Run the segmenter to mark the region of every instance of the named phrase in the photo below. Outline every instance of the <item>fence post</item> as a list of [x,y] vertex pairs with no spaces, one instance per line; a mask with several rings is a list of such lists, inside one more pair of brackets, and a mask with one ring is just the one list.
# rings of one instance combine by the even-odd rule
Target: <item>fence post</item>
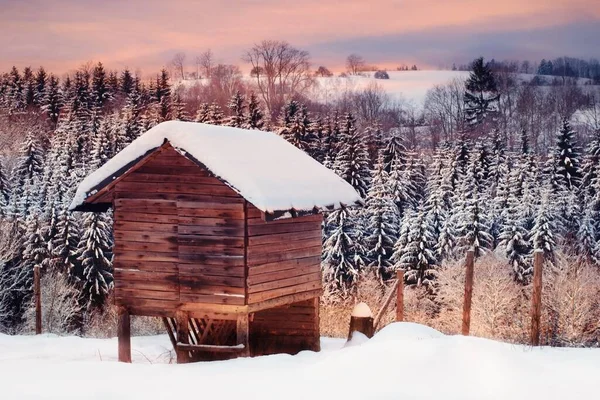
[[472,302],[473,283],[474,267],[474,250],[472,249],[467,251],[466,260],[465,286],[464,295],[463,309],[462,330],[462,335],[468,336],[470,331],[471,306]]
[[176,329],[177,345],[176,349],[177,363],[179,364],[188,363],[191,361],[189,351],[180,349],[178,344],[189,344],[189,317],[187,312],[181,311],[177,311],[175,315],[176,323]]
[[374,320],[370,309],[367,304],[361,302],[356,305],[353,310],[351,315],[349,331],[348,338],[348,342],[352,339],[354,332],[359,332],[363,334],[369,338],[373,337],[374,333]]
[[397,280],[398,284],[397,288],[396,311],[396,322],[400,322],[404,320],[404,270],[399,269],[397,272]]
[[540,342],[540,324],[541,316],[542,294],[542,274],[544,259],[543,250],[536,250],[534,253],[534,264],[533,287],[531,314],[531,346],[539,346]]
[[41,276],[40,278],[41,271],[39,265],[34,265],[34,290],[35,312],[35,327],[36,335],[42,334],[42,318],[41,295]]

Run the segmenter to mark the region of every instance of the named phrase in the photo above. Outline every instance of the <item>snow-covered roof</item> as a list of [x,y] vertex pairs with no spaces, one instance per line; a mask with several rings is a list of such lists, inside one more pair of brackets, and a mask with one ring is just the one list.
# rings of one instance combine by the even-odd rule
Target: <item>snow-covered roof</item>
[[351,185],[327,168],[276,134],[268,132],[188,122],[170,121],[159,124],[145,133],[81,182],[70,206],[70,210],[81,209],[87,199],[135,166],[138,161],[167,143],[185,157],[205,168],[264,213],[280,213],[290,211],[309,211],[338,208],[342,205],[361,204],[361,198]]

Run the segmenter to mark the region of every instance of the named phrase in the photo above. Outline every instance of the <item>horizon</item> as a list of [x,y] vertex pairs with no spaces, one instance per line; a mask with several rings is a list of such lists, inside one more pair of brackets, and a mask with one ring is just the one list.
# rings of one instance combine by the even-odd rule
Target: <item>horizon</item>
[[217,62],[245,66],[242,54],[255,43],[265,39],[282,40],[310,53],[313,68],[322,65],[336,71],[343,69],[345,58],[352,53],[360,54],[371,64],[391,69],[401,64],[416,64],[422,69],[440,69],[450,67],[453,63],[464,64],[477,57],[536,61],[564,56],[588,59],[600,56],[600,8],[591,0],[570,0],[532,1],[525,5],[513,0],[498,4],[477,5],[473,0],[454,0],[438,4],[434,1],[379,1],[376,6],[353,0],[345,2],[342,8],[338,2],[318,3],[312,0],[298,4],[269,0],[239,0],[226,5],[206,1],[195,3],[188,0],[177,0],[164,4],[154,1],[143,2],[136,0],[122,4],[113,0],[78,2],[71,0],[58,0],[50,7],[38,0],[23,2],[0,0],[4,9],[0,21],[8,33],[0,38],[0,69],[6,71],[14,65],[20,68],[42,66],[58,74],[67,73],[88,62],[101,62],[110,69],[128,69],[146,75],[166,66],[176,53],[183,52],[187,55],[186,65],[192,66],[194,57],[211,48]]

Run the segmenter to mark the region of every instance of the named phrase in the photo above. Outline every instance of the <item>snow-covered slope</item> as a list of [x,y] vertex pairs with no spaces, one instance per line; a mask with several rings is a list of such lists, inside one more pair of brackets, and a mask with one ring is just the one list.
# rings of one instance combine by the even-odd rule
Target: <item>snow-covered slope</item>
[[599,396],[600,349],[571,349],[531,348],[470,337],[446,336],[429,328],[407,322],[387,326],[371,340],[344,349],[342,340],[324,339],[322,353],[304,352],[296,356],[279,355],[219,362],[178,365],[165,365],[170,359],[170,344],[166,336],[132,338],[134,364],[116,363],[117,342],[113,339],[81,339],[72,337],[60,338],[51,336],[29,337],[0,335],[0,397],[4,399],[153,399],[206,397],[222,399],[363,399],[508,400],[595,399]]

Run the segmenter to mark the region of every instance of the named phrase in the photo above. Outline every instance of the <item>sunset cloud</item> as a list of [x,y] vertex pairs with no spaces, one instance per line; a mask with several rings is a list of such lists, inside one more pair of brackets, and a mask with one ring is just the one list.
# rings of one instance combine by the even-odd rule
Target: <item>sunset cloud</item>
[[548,57],[567,55],[592,57],[600,55],[600,8],[595,0],[507,0],[487,3],[471,0],[384,0],[367,2],[363,0],[330,1],[324,0],[287,1],[283,0],[164,1],[144,0],[117,1],[67,0],[50,1],[34,0],[0,0],[0,23],[3,33],[0,37],[0,69],[5,70],[11,66],[40,65],[62,72],[90,60],[99,60],[114,68],[128,67],[151,71],[165,64],[176,51],[185,51],[189,58],[210,47],[221,62],[240,63],[243,51],[257,41],[268,38],[286,40],[311,52],[314,63],[340,66],[348,52],[361,52],[373,63],[392,64],[408,60],[433,66],[456,61],[465,61],[480,54],[491,57]]

